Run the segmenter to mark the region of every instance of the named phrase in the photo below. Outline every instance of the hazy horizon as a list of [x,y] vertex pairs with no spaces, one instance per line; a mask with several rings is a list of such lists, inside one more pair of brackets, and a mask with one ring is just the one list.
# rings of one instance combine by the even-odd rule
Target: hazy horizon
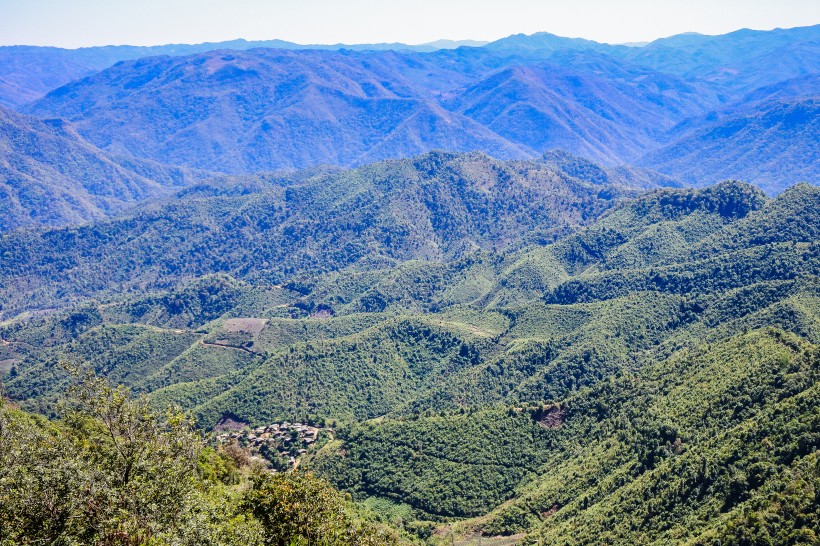
[[503,4],[493,0],[436,2],[432,0],[421,0],[410,5],[394,2],[311,0],[300,2],[277,0],[241,0],[229,3],[222,0],[179,0],[171,3],[151,0],[136,3],[119,0],[30,0],[0,0],[0,45],[35,45],[71,48],[110,45],[134,45],[141,46],[219,42],[242,39],[253,41],[278,39],[303,44],[326,44],[403,43],[413,45],[445,40],[471,40],[488,42],[514,34],[543,32],[613,44],[644,42],[688,32],[712,35],[723,34],[745,28],[757,30],[811,26],[820,22],[820,2],[813,5],[801,0],[786,0],[775,5],[761,0],[720,2],[700,0],[661,2],[635,0],[615,4],[599,0],[585,0],[572,5],[551,1],[510,0]]

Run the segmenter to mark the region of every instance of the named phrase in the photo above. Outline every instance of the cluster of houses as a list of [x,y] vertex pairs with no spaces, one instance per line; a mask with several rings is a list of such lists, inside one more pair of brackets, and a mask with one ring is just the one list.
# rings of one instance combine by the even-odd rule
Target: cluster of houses
[[278,466],[285,462],[289,468],[296,466],[300,457],[305,453],[310,446],[316,443],[320,430],[328,430],[304,424],[283,422],[248,429],[226,431],[217,435],[217,440],[221,443],[237,442],[243,447],[248,448],[253,455],[261,456]]

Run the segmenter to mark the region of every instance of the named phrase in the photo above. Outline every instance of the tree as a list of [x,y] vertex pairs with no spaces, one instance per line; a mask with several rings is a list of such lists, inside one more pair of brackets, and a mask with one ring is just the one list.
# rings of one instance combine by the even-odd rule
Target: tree
[[252,489],[245,498],[245,505],[261,523],[265,534],[265,546],[313,545],[318,546],[369,546],[397,544],[397,539],[393,533],[361,520],[353,512],[352,503],[326,481],[304,472],[293,471],[284,473],[263,473],[255,476]]
[[112,388],[106,381],[92,374],[70,369],[78,383],[72,390],[73,401],[63,407],[63,419],[53,423],[25,413],[0,400],[0,544],[71,544],[134,545],[167,543],[169,537],[182,534],[190,515],[192,499],[198,495],[198,460],[204,444],[188,418],[177,409],[161,413],[150,408],[145,398],[135,398],[123,387]]
[[324,481],[305,473],[274,474],[235,445],[217,449],[208,447],[190,419],[176,408],[161,412],[152,408],[145,397],[134,397],[125,387],[112,387],[104,378],[66,366],[76,382],[62,408],[62,419],[53,422],[24,412],[5,401],[0,392],[0,546],[44,544],[114,546],[221,546],[303,545],[377,545],[397,543],[395,535],[362,519],[350,500]]

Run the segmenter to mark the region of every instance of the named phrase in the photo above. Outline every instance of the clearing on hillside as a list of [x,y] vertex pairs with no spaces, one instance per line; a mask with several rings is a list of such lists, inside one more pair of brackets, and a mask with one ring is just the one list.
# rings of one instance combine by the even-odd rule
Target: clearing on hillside
[[247,333],[252,335],[256,335],[260,333],[267,322],[267,319],[259,318],[232,318],[226,320],[223,326],[223,330],[228,333]]

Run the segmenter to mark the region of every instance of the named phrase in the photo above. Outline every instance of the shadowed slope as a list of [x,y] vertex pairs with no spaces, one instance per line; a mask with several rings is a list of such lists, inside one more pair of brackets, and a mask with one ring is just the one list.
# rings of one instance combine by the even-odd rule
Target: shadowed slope
[[117,158],[105,153],[82,139],[70,125],[58,120],[43,121],[0,108],[0,231],[37,226],[56,226],[98,220],[122,210],[130,204],[162,195],[203,177],[179,168],[162,166],[149,161]]

